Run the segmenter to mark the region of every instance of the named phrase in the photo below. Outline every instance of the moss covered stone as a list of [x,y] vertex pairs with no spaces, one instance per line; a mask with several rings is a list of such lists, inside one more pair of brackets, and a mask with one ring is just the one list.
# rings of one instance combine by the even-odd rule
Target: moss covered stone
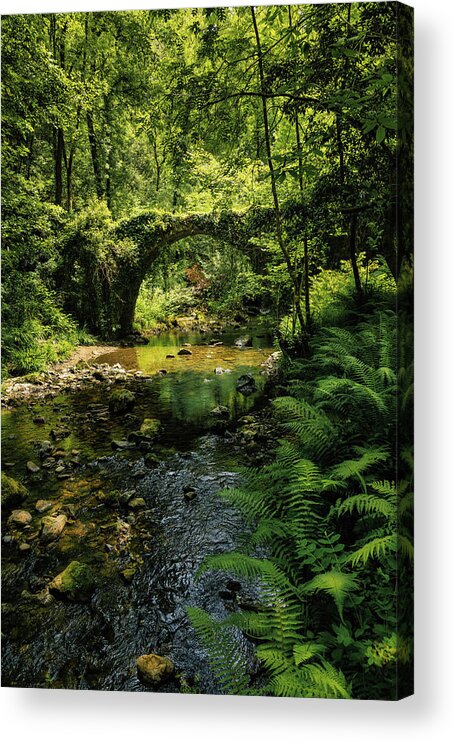
[[55,577],[49,585],[49,590],[58,596],[66,598],[73,601],[85,601],[89,599],[96,585],[95,577],[90,567],[83,563],[76,561],[72,561],[64,570]]
[[139,679],[144,683],[156,686],[168,679],[174,673],[174,664],[168,657],[164,657],[154,654],[140,656],[137,660],[137,671]]
[[24,501],[28,493],[26,488],[18,481],[2,472],[1,477],[1,507],[13,507]]
[[112,392],[109,398],[109,410],[115,414],[120,414],[128,411],[132,409],[135,403],[135,396],[133,392],[125,389],[119,389]]
[[140,434],[148,438],[155,438],[159,434],[161,426],[160,420],[153,418],[145,418],[141,426],[140,430]]

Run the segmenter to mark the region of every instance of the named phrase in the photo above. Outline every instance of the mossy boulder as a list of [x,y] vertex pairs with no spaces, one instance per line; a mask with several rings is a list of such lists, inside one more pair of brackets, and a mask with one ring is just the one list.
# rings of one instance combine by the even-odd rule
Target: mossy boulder
[[161,428],[161,424],[160,420],[153,418],[145,418],[140,428],[140,433],[143,437],[150,438],[148,439],[157,437],[159,433]]
[[141,682],[150,685],[155,686],[159,685],[171,677],[174,672],[174,663],[167,657],[163,657],[156,654],[143,655],[138,658],[136,663],[138,676]]
[[109,398],[109,409],[112,414],[121,414],[130,411],[134,406],[136,399],[134,393],[125,389],[119,389],[112,392]]
[[24,501],[28,493],[26,488],[18,481],[2,472],[1,477],[1,507],[14,507]]
[[59,597],[65,598],[75,602],[83,602],[88,600],[95,589],[96,583],[95,576],[91,568],[86,564],[76,561],[72,561],[66,568],[53,579],[49,585],[49,591]]

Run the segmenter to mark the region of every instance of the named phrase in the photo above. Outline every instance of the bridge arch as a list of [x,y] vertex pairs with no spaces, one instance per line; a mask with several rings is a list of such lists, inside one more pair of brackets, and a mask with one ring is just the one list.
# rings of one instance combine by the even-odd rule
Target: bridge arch
[[225,211],[220,213],[180,215],[149,212],[122,222],[116,229],[117,236],[122,239],[128,238],[134,242],[135,250],[132,259],[120,260],[118,264],[115,278],[110,291],[111,295],[110,300],[112,319],[112,334],[123,337],[131,332],[137,299],[141,285],[154,263],[164,251],[180,240],[201,235],[210,237],[220,242],[230,243],[250,257],[253,263],[257,262],[260,252],[250,241],[251,237],[260,232],[262,227],[269,226],[274,213],[267,209],[251,209],[244,213]]

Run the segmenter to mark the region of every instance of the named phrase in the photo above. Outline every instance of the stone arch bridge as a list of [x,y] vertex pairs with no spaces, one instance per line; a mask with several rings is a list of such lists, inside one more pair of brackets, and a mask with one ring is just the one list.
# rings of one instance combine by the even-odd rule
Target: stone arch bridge
[[82,273],[84,286],[84,297],[78,297],[77,306],[73,303],[70,308],[80,321],[96,333],[105,337],[124,337],[131,332],[135,309],[140,287],[154,263],[170,246],[183,239],[199,235],[209,236],[221,242],[230,243],[250,257],[254,268],[259,270],[264,261],[264,255],[258,247],[251,243],[251,238],[274,227],[274,214],[272,209],[257,207],[242,213],[231,211],[207,214],[165,214],[157,212],[148,212],[124,221],[117,225],[112,239],[112,249],[109,255],[95,258],[88,248],[84,250],[83,240],[74,240],[66,269],[67,273]]

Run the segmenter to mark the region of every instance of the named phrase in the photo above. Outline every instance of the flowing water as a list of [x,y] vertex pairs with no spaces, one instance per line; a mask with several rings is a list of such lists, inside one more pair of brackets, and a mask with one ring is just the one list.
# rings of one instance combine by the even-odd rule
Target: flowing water
[[[229,428],[261,402],[265,380],[260,365],[272,351],[269,338],[253,331],[253,346],[239,349],[233,344],[239,332],[216,337],[169,333],[153,338],[147,346],[119,349],[94,361],[142,372],[150,378],[135,379],[136,405],[130,415],[110,416],[107,405],[111,383],[100,381],[2,413],[3,459],[10,475],[24,481],[30,493],[22,507],[33,514],[33,522],[17,535],[6,523],[9,512],[3,513],[3,684],[26,687],[54,687],[147,691],[136,675],[136,657],[153,652],[171,657],[179,675],[199,692],[220,692],[185,612],[188,605],[201,606],[218,618],[235,609],[235,595],[228,595],[226,575],[206,572],[197,581],[194,574],[206,555],[231,551],[246,531],[240,514],[219,495],[219,490],[238,484],[242,452],[233,441]],[[90,566],[97,576],[97,586],[89,602],[69,602],[48,595],[46,585],[74,559]],[[162,425],[160,439],[150,446],[112,451],[112,440],[124,439],[144,418],[158,418]],[[35,501],[44,498],[52,503],[48,513],[65,513],[69,519],[60,539],[45,546],[38,535],[42,515],[35,511]],[[44,440],[53,440],[53,455],[69,465],[61,479],[43,466],[37,453]],[[247,373],[254,376],[257,391],[246,397],[236,390],[237,379]],[[174,692],[182,687],[178,676],[159,689]],[[26,461],[39,462],[40,472],[25,476]],[[126,492],[131,497],[144,499],[138,509],[129,507]],[[184,343],[190,344],[191,355],[176,355]],[[197,495],[189,502],[184,491],[192,487]],[[212,410],[225,407],[221,420]],[[152,469],[146,465],[151,453],[155,455]],[[242,650],[247,658],[250,650],[245,643]],[[27,543],[27,548],[20,552],[19,544]]]

